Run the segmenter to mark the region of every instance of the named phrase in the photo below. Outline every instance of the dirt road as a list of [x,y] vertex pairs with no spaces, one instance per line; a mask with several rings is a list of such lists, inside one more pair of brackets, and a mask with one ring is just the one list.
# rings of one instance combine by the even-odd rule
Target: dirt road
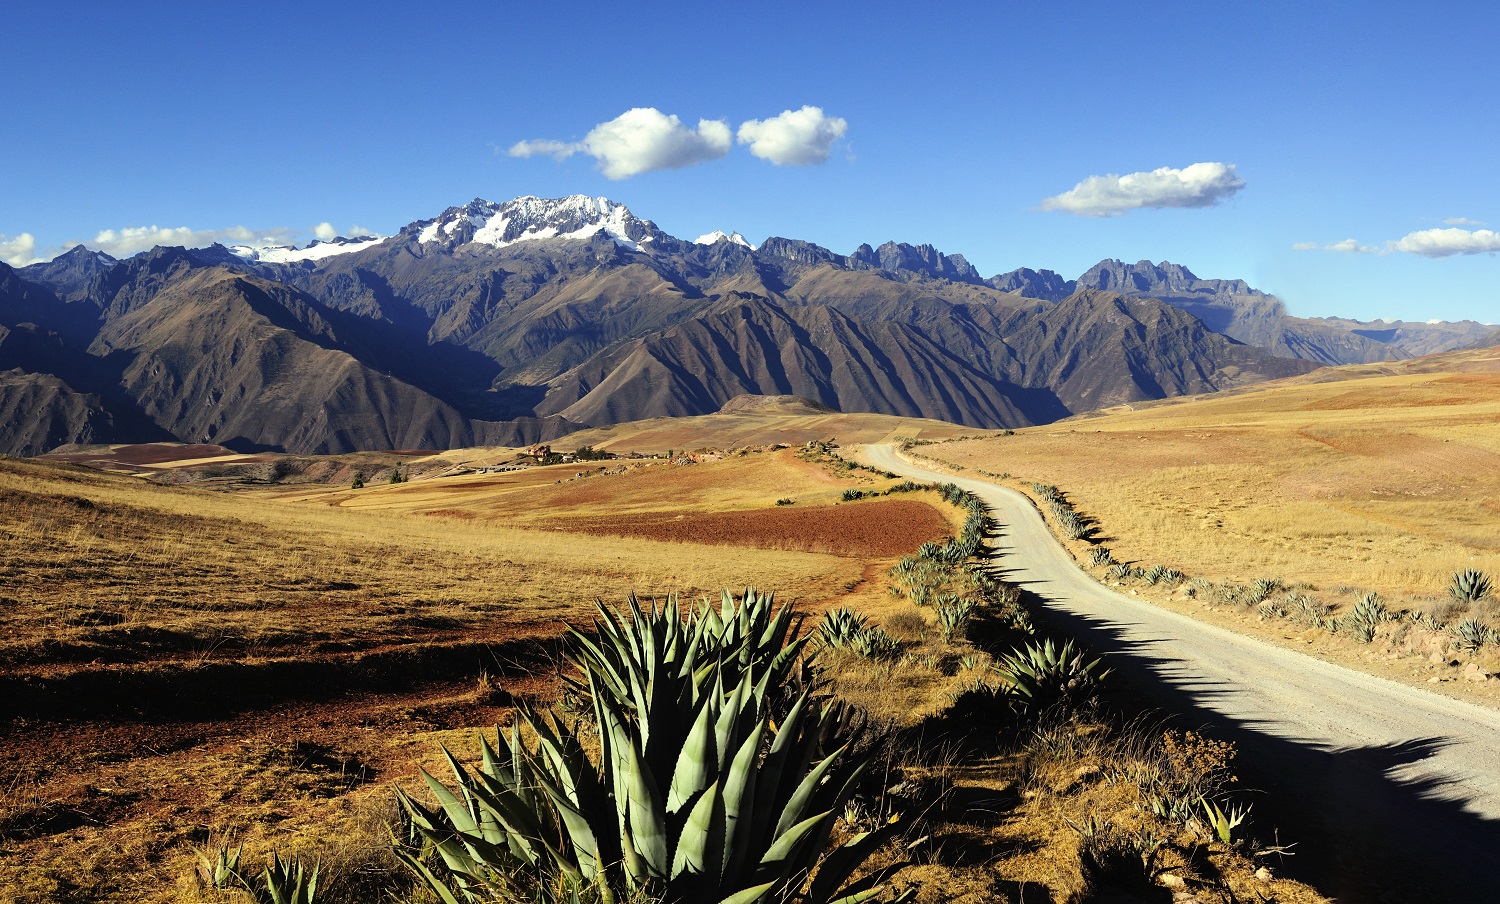
[[901,458],[889,444],[864,449],[870,464],[918,480],[950,481],[981,496],[993,509],[1001,528],[996,559],[1008,577],[1036,596],[1048,619],[1108,656],[1116,676],[1162,709],[1184,715],[1188,724],[1205,724],[1240,744],[1244,783],[1269,792],[1254,808],[1261,823],[1278,825],[1299,844],[1286,868],[1340,901],[1500,901],[1500,713],[1337,666],[1210,625],[1111,590],[1084,572],[1052,537],[1038,512],[1023,494],[980,480],[941,474]]

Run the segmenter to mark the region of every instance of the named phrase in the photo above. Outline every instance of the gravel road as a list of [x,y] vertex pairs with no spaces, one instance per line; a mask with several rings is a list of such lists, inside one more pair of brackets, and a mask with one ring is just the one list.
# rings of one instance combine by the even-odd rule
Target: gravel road
[[1255,816],[1283,828],[1283,839],[1298,841],[1286,870],[1310,881],[1339,901],[1500,901],[1500,712],[1371,676],[1234,633],[1111,590],[1084,572],[1048,531],[1039,513],[1024,495],[985,481],[938,473],[899,457],[891,445],[864,447],[868,463],[917,480],[953,482],[986,500],[1001,525],[996,561],[1010,579],[1035,595],[1049,620],[1109,657],[1115,676],[1156,705],[1239,743],[1244,782],[1269,793],[1255,804]]

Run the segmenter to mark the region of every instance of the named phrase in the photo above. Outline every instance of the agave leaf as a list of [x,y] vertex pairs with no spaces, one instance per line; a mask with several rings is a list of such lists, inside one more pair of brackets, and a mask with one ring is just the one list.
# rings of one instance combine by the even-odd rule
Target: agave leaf
[[750,846],[755,840],[752,834],[752,816],[758,772],[755,767],[766,728],[766,722],[762,718],[747,736],[732,760],[725,779],[723,795],[725,818],[724,874],[733,876],[739,873],[748,858]]
[[[881,885],[873,888],[850,894],[827,901],[827,904],[862,904],[875,898],[882,894],[884,889]],[[806,899],[810,902],[819,900],[810,897]]]
[[723,706],[714,729],[717,755],[714,763],[715,769],[722,769],[727,758],[735,746],[736,729],[743,721],[742,717],[751,691],[748,681],[750,674],[746,671],[733,692],[732,696]]
[[409,869],[416,874],[423,886],[438,898],[440,904],[470,904],[467,899],[462,901],[456,896],[446,883],[439,879],[423,861],[407,852],[398,848],[395,852],[396,857]]
[[[478,826],[465,802],[461,801],[444,785],[423,768],[420,773],[436,797],[442,809],[458,832],[474,833],[478,830]],[[459,776],[459,783],[461,787],[468,784],[467,776],[453,758],[444,751]]]
[[771,820],[780,815],[777,803],[781,796],[783,777],[798,774],[805,764],[805,755],[797,757],[795,765],[792,760],[803,746],[799,741],[810,698],[809,691],[803,690],[776,731],[771,748],[761,765],[756,783],[751,833],[755,838],[770,834],[772,827]]
[[[852,895],[860,893],[862,883],[844,887],[850,875],[879,848],[892,838],[902,826],[896,823],[888,823],[876,829],[857,835],[828,854],[822,861],[805,897],[807,902],[844,902],[845,898],[834,898],[835,895]],[[869,885],[879,885],[884,877],[880,877]]]
[[629,744],[628,820],[637,849],[642,857],[651,876],[658,878],[666,878],[670,865],[665,814],[660,792],[653,777],[644,767],[641,755],[635,744]]
[[700,705],[690,733],[683,745],[672,776],[666,808],[668,813],[676,813],[712,783],[717,772],[718,758],[715,733],[713,727],[715,705],[713,696],[705,696]]
[[718,904],[755,904],[766,899],[778,882],[772,881],[756,885],[734,893],[722,899]]
[[[786,832],[778,833],[772,845],[761,857],[756,876],[756,880],[767,880],[784,881],[793,878],[800,861],[804,859],[801,855],[808,844],[818,846],[817,832],[821,825],[831,825],[832,810],[815,814],[789,828]],[[816,856],[815,848],[811,853]]]
[[[681,896],[691,888],[699,890],[717,888],[722,874],[725,827],[725,819],[719,785],[717,780],[699,795],[680,834],[674,857],[671,873],[674,894]],[[695,880],[677,881],[685,873],[700,877]]]
[[826,757],[804,776],[791,797],[787,802],[776,825],[775,832],[778,836],[789,830],[792,825],[804,818],[805,812],[809,809],[815,794],[835,762],[845,750],[842,746]]

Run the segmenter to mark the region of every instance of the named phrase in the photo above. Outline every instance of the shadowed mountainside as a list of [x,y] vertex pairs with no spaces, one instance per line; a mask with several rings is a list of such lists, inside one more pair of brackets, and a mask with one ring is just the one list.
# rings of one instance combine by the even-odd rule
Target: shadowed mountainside
[[0,364],[18,371],[6,376],[7,419],[0,450],[32,454],[51,442],[177,440],[306,453],[378,448],[435,448],[548,440],[579,428],[654,417],[709,414],[735,396],[796,394],[843,411],[885,413],[994,429],[1044,423],[1098,406],[1206,392],[1304,372],[1316,366],[1237,342],[1170,304],[1108,291],[1081,291],[1056,301],[1022,297],[981,278],[961,255],[893,242],[845,256],[793,239],[771,238],[757,249],[726,237],[707,243],[681,241],[604,198],[470,203],[408,226],[389,239],[320,243],[305,249],[159,248],[120,262],[80,247],[48,263],[0,272]]

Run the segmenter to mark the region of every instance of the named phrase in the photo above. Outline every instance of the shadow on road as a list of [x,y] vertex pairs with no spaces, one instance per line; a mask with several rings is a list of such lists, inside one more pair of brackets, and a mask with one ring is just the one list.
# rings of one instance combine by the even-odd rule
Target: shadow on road
[[1018,583],[1037,617],[1109,657],[1110,684],[1142,703],[1178,715],[1185,727],[1210,726],[1215,737],[1233,741],[1239,748],[1238,772],[1243,786],[1267,792],[1253,804],[1258,831],[1274,825],[1285,842],[1295,842],[1294,853],[1280,868],[1341,902],[1500,902],[1500,823],[1465,810],[1465,787],[1402,774],[1405,767],[1422,761],[1453,743],[1445,737],[1418,737],[1391,745],[1330,749],[1275,736],[1263,722],[1239,720],[1221,714],[1212,704],[1232,690],[1195,674],[1191,662],[1162,654],[1154,640],[1126,639],[1124,622],[1072,613],[1050,605],[1048,582]]

